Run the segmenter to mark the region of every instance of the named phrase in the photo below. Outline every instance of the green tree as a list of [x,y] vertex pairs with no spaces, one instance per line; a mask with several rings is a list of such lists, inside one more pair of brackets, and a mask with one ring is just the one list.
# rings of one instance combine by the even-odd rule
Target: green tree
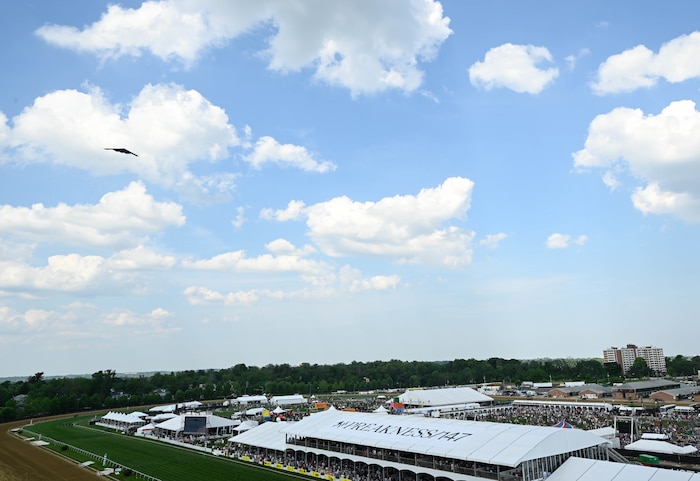
[[697,373],[697,369],[696,369],[692,360],[685,357],[686,356],[678,355],[673,358],[667,358],[666,363],[667,369],[669,374],[673,376],[691,376]]
[[637,378],[641,378],[648,377],[653,374],[653,372],[644,359],[640,357],[635,359],[633,364],[628,371],[627,374],[628,377]]

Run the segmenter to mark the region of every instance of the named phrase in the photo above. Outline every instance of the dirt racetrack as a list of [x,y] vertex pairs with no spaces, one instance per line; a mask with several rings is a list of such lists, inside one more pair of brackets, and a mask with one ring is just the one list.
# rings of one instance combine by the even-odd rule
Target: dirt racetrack
[[14,428],[28,424],[27,420],[10,423],[0,424],[0,481],[95,481],[99,478],[95,472],[82,467],[44,449],[35,446],[13,435],[9,431]]

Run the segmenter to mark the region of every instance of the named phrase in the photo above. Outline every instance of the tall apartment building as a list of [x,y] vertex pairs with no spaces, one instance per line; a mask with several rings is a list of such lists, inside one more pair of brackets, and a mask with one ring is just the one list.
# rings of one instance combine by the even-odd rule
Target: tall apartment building
[[633,344],[628,344],[626,348],[622,348],[612,347],[603,351],[603,358],[605,363],[614,362],[618,364],[622,367],[623,373],[627,373],[632,366],[636,358],[640,357],[644,359],[651,370],[658,375],[666,374],[666,367],[665,358],[663,353],[663,349],[650,346],[643,347],[639,347]]

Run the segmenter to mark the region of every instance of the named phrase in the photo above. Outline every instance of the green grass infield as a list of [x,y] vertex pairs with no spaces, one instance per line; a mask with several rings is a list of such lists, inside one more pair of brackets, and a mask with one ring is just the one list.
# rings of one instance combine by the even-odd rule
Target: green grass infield
[[[101,458],[106,454],[107,459],[164,481],[189,481],[196,480],[219,481],[289,481],[293,479],[311,479],[310,477],[288,474],[277,469],[272,469],[245,462],[222,457],[218,457],[147,439],[119,434],[109,430],[89,426],[88,422],[93,416],[76,417],[38,423],[24,427],[25,435],[29,432],[55,440],[95,454]],[[52,449],[59,450],[60,446],[51,445]]]

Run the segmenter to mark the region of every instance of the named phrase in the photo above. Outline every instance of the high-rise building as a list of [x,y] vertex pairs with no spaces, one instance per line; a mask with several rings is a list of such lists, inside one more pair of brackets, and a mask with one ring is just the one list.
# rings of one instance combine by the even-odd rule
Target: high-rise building
[[663,353],[663,349],[650,346],[640,347],[633,344],[628,344],[626,348],[622,348],[612,347],[603,351],[603,358],[605,363],[614,362],[621,366],[623,373],[627,373],[634,363],[635,360],[640,357],[644,359],[649,367],[655,374],[660,375],[666,374],[666,367],[665,358]]

